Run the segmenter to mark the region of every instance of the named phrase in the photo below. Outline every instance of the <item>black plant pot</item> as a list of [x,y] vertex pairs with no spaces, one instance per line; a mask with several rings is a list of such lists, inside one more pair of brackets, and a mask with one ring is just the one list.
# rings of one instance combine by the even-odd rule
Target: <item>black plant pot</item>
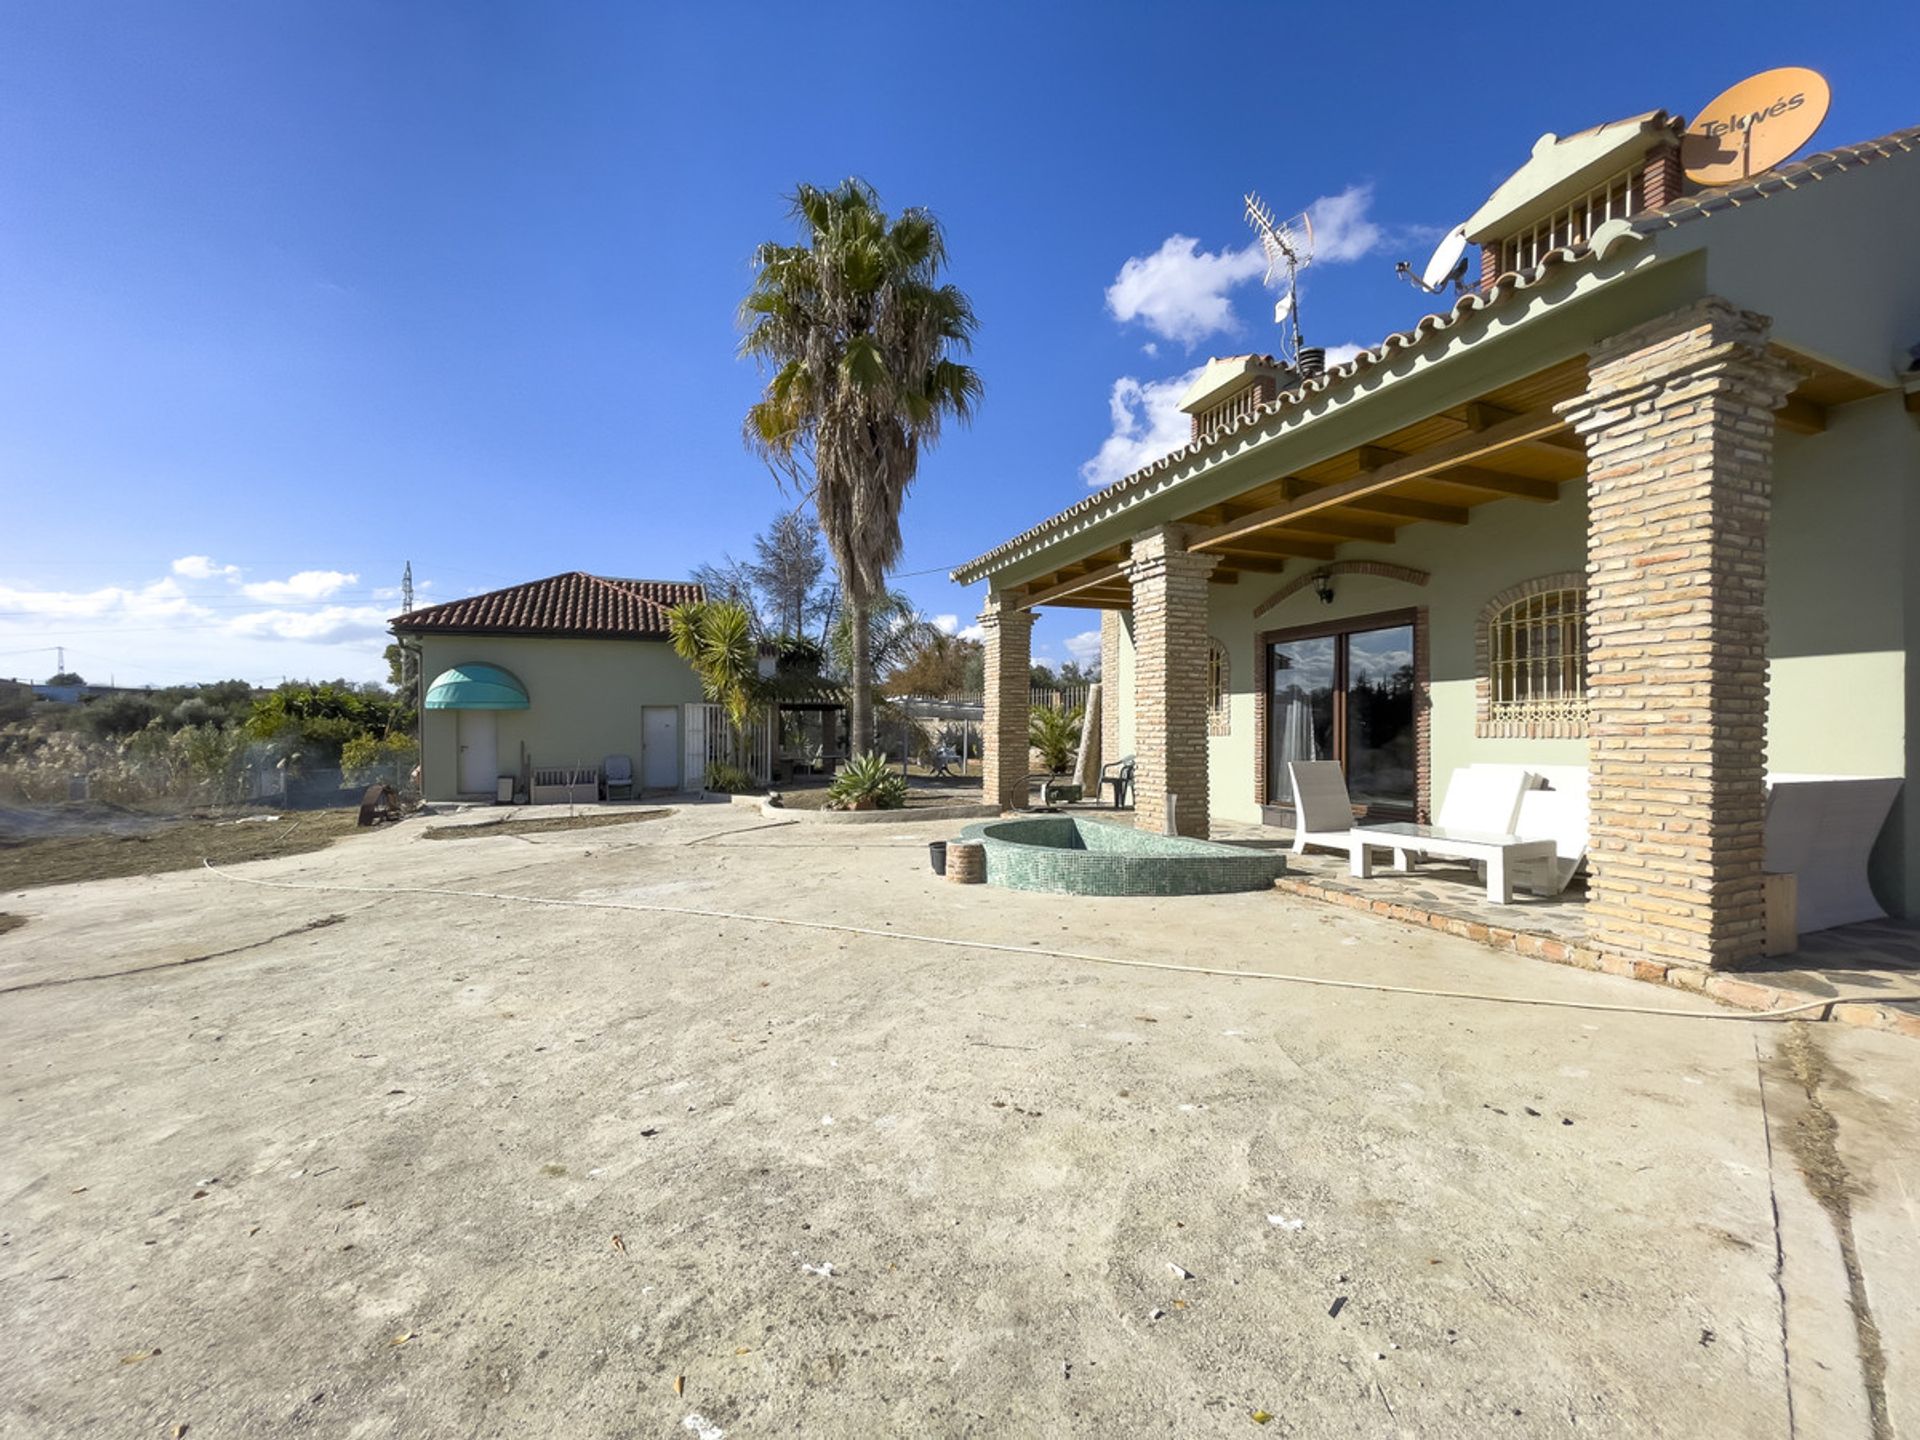
[[946,875],[947,853],[947,841],[935,841],[929,843],[929,854],[930,864],[934,874],[941,876]]

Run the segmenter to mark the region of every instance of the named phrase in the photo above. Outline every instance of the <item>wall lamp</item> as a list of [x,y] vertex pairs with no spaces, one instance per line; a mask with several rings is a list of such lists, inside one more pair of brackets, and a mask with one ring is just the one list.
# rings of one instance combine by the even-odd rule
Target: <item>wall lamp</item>
[[1330,605],[1334,600],[1334,589],[1331,576],[1324,571],[1316,575],[1314,582],[1315,592],[1322,603]]

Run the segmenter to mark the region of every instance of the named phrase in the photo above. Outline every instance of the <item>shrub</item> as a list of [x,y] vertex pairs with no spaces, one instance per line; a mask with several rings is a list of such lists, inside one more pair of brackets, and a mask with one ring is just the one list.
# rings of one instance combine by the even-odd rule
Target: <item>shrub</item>
[[870,808],[886,810],[904,808],[907,801],[908,788],[905,779],[890,767],[884,754],[869,752],[851,758],[835,775],[828,788],[829,805],[834,809]]
[[363,734],[348,739],[341,747],[341,765],[344,783],[352,787],[362,787],[383,782],[401,788],[410,783],[411,772],[418,762],[419,750],[414,738],[404,734],[381,736]]
[[158,707],[146,696],[134,694],[120,694],[101,699],[88,706],[85,712],[86,724],[95,734],[103,737],[132,735],[144,729],[158,717]]
[[759,788],[748,773],[739,767],[721,762],[716,762],[709,765],[706,773],[704,787],[708,791],[717,793],[750,794]]

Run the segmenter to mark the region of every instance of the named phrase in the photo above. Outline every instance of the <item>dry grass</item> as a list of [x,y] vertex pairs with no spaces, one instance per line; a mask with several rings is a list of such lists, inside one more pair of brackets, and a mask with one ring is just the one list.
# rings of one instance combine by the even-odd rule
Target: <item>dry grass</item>
[[0,892],[83,881],[160,873],[198,867],[204,858],[216,864],[230,864],[319,850],[356,831],[357,807],[290,813],[271,819],[215,815],[159,824],[131,833],[112,833],[103,829],[0,842]]

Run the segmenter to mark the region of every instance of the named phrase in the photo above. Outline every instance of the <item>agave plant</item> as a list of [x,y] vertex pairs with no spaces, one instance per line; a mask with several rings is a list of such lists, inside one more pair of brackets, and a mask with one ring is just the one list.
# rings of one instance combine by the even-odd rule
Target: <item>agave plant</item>
[[854,756],[837,772],[828,788],[829,805],[837,809],[898,809],[906,806],[908,789],[905,779],[891,767],[882,752],[868,752]]

